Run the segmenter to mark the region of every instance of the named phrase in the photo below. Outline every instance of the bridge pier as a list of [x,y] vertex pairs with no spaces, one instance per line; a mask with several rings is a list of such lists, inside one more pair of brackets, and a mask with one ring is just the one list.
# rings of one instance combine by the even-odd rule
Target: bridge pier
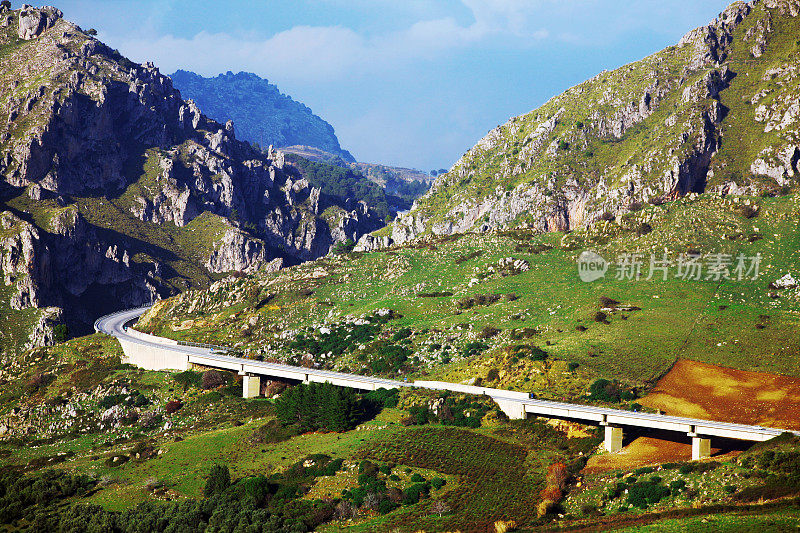
[[244,374],[242,378],[243,394],[243,398],[254,398],[260,395],[261,384],[261,380],[260,376],[249,374]]
[[604,446],[607,451],[611,453],[619,452],[623,447],[623,432],[622,427],[606,425],[605,428],[605,433]]
[[692,460],[698,460],[707,458],[711,456],[711,439],[698,436],[698,435],[689,433],[692,438]]
[[527,419],[527,414],[524,405],[520,402],[509,401],[497,399],[494,399],[495,402],[502,411],[511,419]]

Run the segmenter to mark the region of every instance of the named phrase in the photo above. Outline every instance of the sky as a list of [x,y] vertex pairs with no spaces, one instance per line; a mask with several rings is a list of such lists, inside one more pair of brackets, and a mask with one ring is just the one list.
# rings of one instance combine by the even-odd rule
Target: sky
[[605,69],[613,69],[676,43],[685,32],[712,21],[730,0],[229,0],[210,2],[202,0],[63,0],[56,4],[68,19],[86,29],[97,28],[99,38],[136,62],[153,61],[166,75],[183,68],[209,77],[228,71],[257,73],[334,125],[340,144],[359,160],[427,170],[448,168],[489,130],[515,116],[531,111],[556,95]]

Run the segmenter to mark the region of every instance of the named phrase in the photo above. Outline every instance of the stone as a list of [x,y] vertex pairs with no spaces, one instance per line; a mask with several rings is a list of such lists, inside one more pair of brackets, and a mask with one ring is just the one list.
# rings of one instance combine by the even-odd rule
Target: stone
[[25,40],[30,40],[38,37],[41,33],[50,28],[63,16],[61,11],[53,7],[48,6],[37,9],[24,5],[20,11],[18,33],[19,38]]

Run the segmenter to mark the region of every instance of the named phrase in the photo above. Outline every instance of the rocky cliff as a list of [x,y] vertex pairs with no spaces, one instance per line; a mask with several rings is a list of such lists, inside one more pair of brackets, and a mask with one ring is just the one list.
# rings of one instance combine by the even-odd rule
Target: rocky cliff
[[184,97],[193,99],[207,115],[221,121],[233,120],[236,124],[240,138],[264,146],[272,145],[279,147],[298,145],[308,145],[336,155],[349,162],[356,161],[348,151],[341,148],[332,126],[314,113],[305,105],[280,92],[276,86],[254,74],[242,72],[234,74],[230,71],[212,78],[206,78],[192,72],[179,70],[170,76],[174,84],[181,92]]
[[[53,338],[45,326],[63,316],[72,331],[82,331],[102,312],[144,303],[189,287],[207,285],[217,273],[252,269],[269,262],[272,268],[321,257],[340,240],[354,239],[381,226],[384,220],[365,205],[348,205],[312,186],[274,150],[263,153],[236,138],[233,122],[222,125],[206,117],[193,101],[184,101],[169,79],[151,64],[136,65],[63,18],[57,9],[24,6],[17,11],[0,8],[0,78],[0,257],[4,281],[2,315],[25,316],[24,320],[4,320],[0,333],[15,338],[14,344],[47,342]],[[322,213],[333,209],[343,211],[336,220]],[[38,330],[33,339],[20,332]],[[13,322],[15,331],[2,331]]]
[[[690,31],[677,45],[611,72],[606,71],[556,97],[530,113],[516,117],[488,133],[445,174],[438,178],[429,193],[416,202],[414,208],[392,225],[391,240],[402,243],[422,235],[527,227],[542,231],[565,231],[616,215],[641,202],[660,202],[690,193],[747,194],[778,194],[797,184],[800,155],[800,21],[798,0],[735,2],[708,25]],[[386,239],[364,239],[366,248]]]

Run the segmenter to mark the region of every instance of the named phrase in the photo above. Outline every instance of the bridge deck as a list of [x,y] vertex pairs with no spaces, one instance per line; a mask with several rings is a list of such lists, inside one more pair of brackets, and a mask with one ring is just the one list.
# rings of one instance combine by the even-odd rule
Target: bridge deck
[[[243,375],[254,375],[276,377],[307,382],[329,382],[337,385],[366,390],[386,388],[414,387],[484,395],[494,399],[503,410],[517,417],[524,417],[529,414],[547,417],[563,418],[609,426],[630,426],[673,431],[691,435],[714,436],[749,441],[764,441],[779,435],[787,430],[717,421],[626,411],[608,408],[535,399],[528,393],[434,381],[422,381],[408,382],[265,362],[219,354],[209,347],[184,345],[172,340],[153,336],[125,328],[125,324],[143,314],[149,307],[145,307],[112,314],[98,319],[95,324],[95,330],[117,337],[123,345],[130,344],[157,351],[161,356],[160,361],[167,361],[170,355],[178,356],[186,369],[189,363],[235,371]],[[163,368],[174,368],[163,363],[157,363]]]

